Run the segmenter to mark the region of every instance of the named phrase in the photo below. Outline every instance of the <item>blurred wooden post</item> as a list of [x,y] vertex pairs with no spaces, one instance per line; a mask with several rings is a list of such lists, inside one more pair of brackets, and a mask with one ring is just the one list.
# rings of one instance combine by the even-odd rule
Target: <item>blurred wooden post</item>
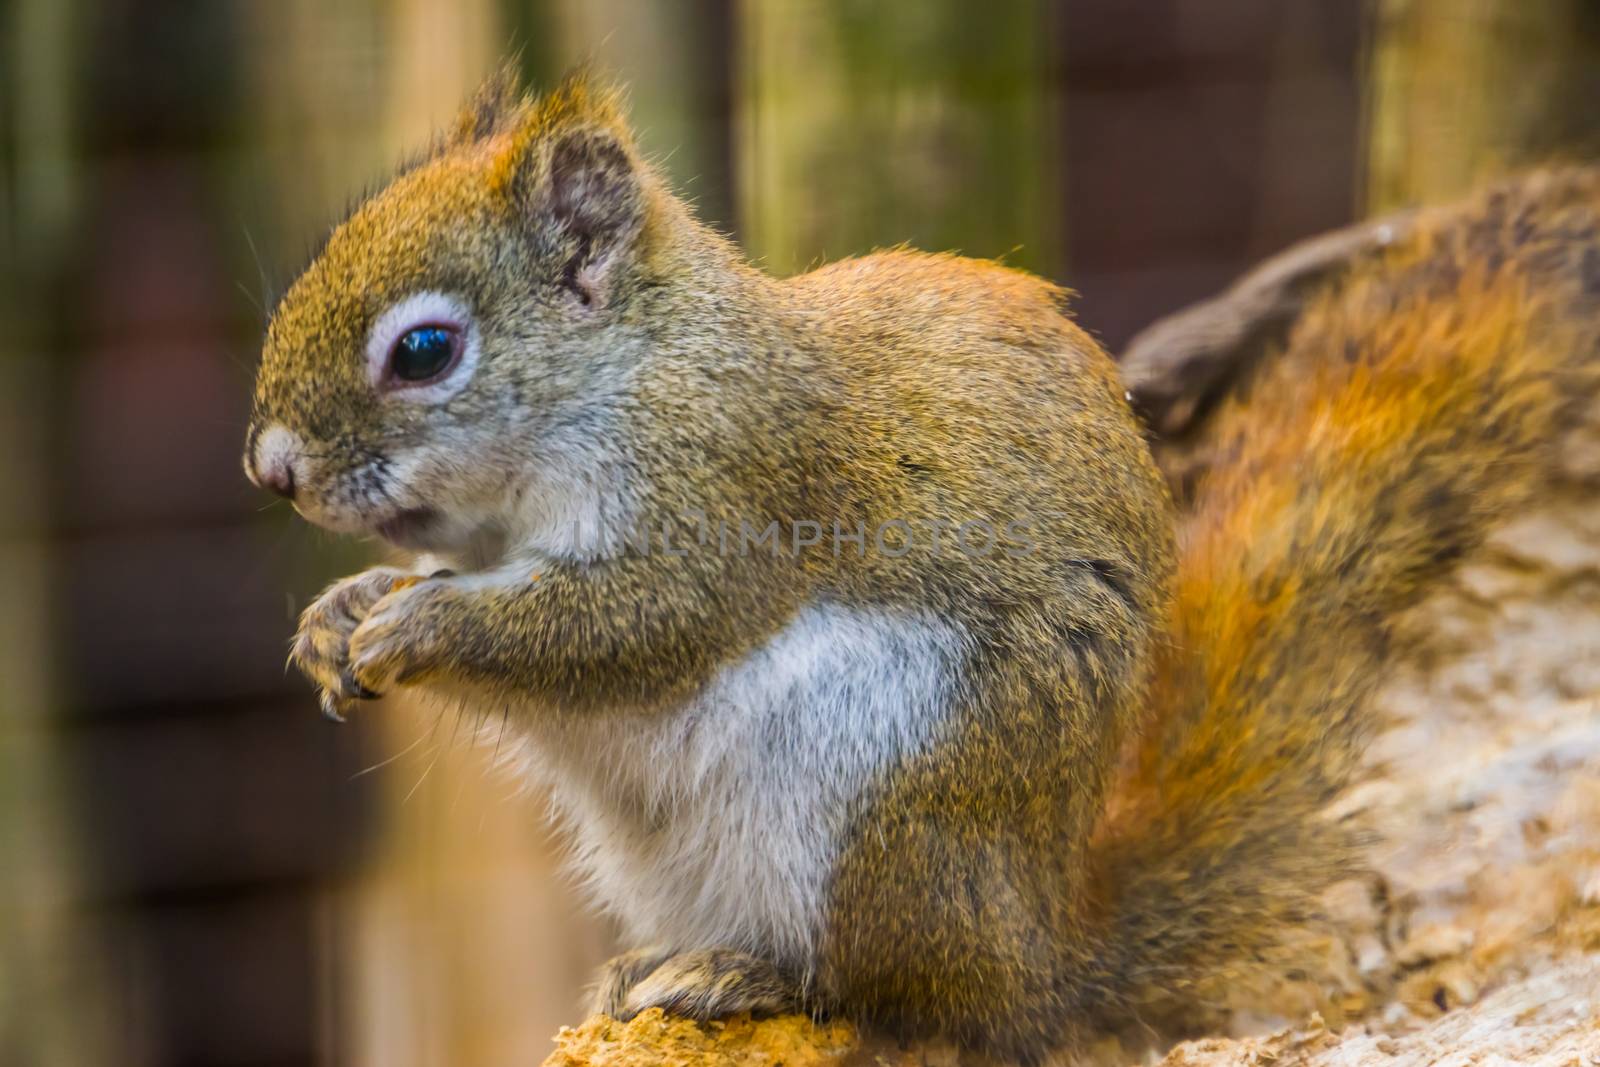
[[1456,197],[1498,172],[1551,159],[1594,156],[1600,141],[1600,8],[1589,0],[1378,0],[1372,36],[1367,210],[1375,214],[1418,203]]
[[[0,808],[0,1062],[55,1067],[107,1064],[107,991],[98,965],[103,949],[83,926],[84,852],[60,744],[60,703],[52,678],[50,591],[53,583],[53,557],[43,516],[43,471],[27,462],[46,448],[46,421],[38,400],[46,384],[37,353],[16,350],[13,337],[32,333],[21,314],[0,315],[14,335],[0,342],[0,571],[5,589],[0,602]],[[23,303],[7,292],[0,304],[14,311]]]
[[[612,947],[611,935],[560,868],[562,843],[550,829],[543,794],[528,791],[519,769],[495,767],[495,757],[515,750],[515,726],[503,735],[500,719],[458,722],[455,713],[393,699],[371,713],[383,718],[395,764],[382,770],[389,784],[383,864],[340,909],[340,925],[355,941],[358,1061],[384,1067],[438,1063],[535,1063],[547,1052],[557,1027],[580,1017],[583,989]],[[552,0],[522,4],[522,14],[547,33],[523,54],[536,88],[547,88],[564,71],[585,62],[628,79],[632,116],[644,147],[715,223],[729,223],[725,104],[719,113],[721,3],[642,5],[607,0]],[[509,42],[503,1],[475,0],[449,7],[409,0],[393,8],[388,33],[403,45],[385,74],[386,150],[396,156],[424,142],[492,66]]]
[[0,69],[0,133],[8,134],[3,150],[14,163],[0,183],[0,323],[0,463],[0,710],[0,1062],[50,1067],[87,1067],[110,1063],[107,1020],[110,1002],[93,935],[81,927],[84,872],[82,839],[66,777],[60,734],[62,705],[52,674],[54,617],[49,605],[54,579],[47,504],[51,488],[46,464],[37,460],[50,449],[51,346],[46,281],[62,260],[62,245],[80,177],[71,146],[73,111],[70,86],[77,53],[72,27],[78,5],[60,0],[26,0],[14,5]]
[[[319,907],[318,947],[323,971],[315,999],[327,1062],[405,1067],[428,1064],[538,1062],[558,1024],[574,1015],[577,985],[600,950],[591,927],[571,923],[578,904],[560,879],[541,804],[491,767],[492,750],[475,745],[470,726],[439,709],[399,697],[362,710],[341,739],[329,725],[327,745],[368,741],[370,774],[346,789],[370,789],[376,801],[373,847],[356,877],[327,891]],[[257,144],[275,201],[262,214],[271,221],[268,251],[281,270],[297,267],[301,253],[363,190],[378,188],[399,161],[428,141],[498,61],[505,46],[499,0],[356,2],[331,15],[326,5],[305,0],[250,7],[256,36],[271,46],[253,50]],[[375,562],[371,551],[343,547],[323,552],[321,581]],[[284,535],[300,542],[316,536],[298,523]],[[303,713],[315,714],[307,694]]]
[[[559,868],[560,843],[548,825],[544,797],[494,760],[515,750],[514,726],[500,739],[501,719],[475,722],[401,696],[362,710],[346,730],[374,739],[371,775],[363,779],[378,795],[375,848],[358,878],[326,895],[321,943],[326,974],[318,1000],[330,1062],[403,1067],[428,1064],[538,1063],[559,1026],[581,1017],[581,991],[611,947],[608,932]],[[313,238],[361,190],[379,187],[394,164],[429,140],[506,51],[519,48],[535,89],[549,86],[562,71],[584,62],[628,79],[640,141],[716,223],[730,223],[725,79],[715,65],[727,62],[723,2],[636,5],[607,0],[470,0],[447,6],[420,0],[359,0],[335,18],[310,0],[252,7],[262,37],[278,45],[255,52],[261,132],[279,201],[268,215],[281,221],[276,243],[292,254],[300,242],[282,233]],[[373,561],[345,554],[336,566],[345,572]]]
[[1049,274],[1058,265],[1051,146],[1053,100],[1045,4],[1038,0],[1012,0],[999,4],[819,4],[804,0],[745,0],[739,9],[738,128],[741,221],[750,254],[777,274],[793,273],[827,260],[900,244],[997,258]]
[[547,43],[552,75],[580,64],[592,63],[602,76],[622,78],[629,92],[629,115],[643,148],[668,174],[676,191],[691,201],[702,220],[727,231],[736,228],[733,202],[730,116],[731,33],[733,0],[661,0],[647,4],[629,0],[555,0],[547,5],[553,40]]

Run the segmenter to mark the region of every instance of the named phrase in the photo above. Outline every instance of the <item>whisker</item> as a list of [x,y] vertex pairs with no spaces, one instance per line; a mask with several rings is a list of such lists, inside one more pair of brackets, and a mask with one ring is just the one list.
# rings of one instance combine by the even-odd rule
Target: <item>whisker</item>
[[240,222],[240,228],[257,269],[260,287],[260,295],[257,305],[262,314],[263,322],[267,319],[267,305],[270,301],[271,288],[262,257],[245,221],[241,217]]
[[457,713],[448,744],[448,747],[454,747],[458,738],[464,710],[462,705],[459,701],[455,703]]
[[402,807],[411,799],[426,780],[440,758],[441,751],[435,747],[433,757],[413,787],[403,798],[401,802]]
[[235,280],[235,285],[239,292],[244,295],[265,321],[266,315],[266,308],[260,301],[255,294],[253,294],[243,282]]
[[422,743],[425,738],[426,734],[420,734],[413,742],[404,748],[384,759],[352,774],[350,780],[352,781],[389,765],[409,753]]
[[509,705],[505,705],[502,709],[501,723],[492,759],[492,765],[498,768],[501,748],[503,741],[506,727],[509,717]]

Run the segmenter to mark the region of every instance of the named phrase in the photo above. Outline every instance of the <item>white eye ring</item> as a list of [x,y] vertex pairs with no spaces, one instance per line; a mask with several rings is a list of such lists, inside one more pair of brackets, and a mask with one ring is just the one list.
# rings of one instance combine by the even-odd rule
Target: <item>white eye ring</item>
[[[439,404],[455,396],[470,382],[479,361],[481,347],[478,328],[465,302],[453,296],[435,291],[420,291],[387,308],[373,323],[366,346],[366,363],[369,381],[375,389],[396,400],[412,403]],[[394,388],[388,371],[391,354],[396,344],[405,334],[418,327],[443,325],[459,331],[463,351],[453,365],[441,378],[423,385],[404,385]]]

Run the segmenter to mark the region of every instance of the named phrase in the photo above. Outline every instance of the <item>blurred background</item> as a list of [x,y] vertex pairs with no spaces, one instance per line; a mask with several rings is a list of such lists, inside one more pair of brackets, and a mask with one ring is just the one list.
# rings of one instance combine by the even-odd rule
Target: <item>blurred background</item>
[[1590,0],[902,0],[9,0],[0,7],[0,1064],[12,1066],[537,1064],[615,937],[563,879],[539,793],[492,771],[464,725],[393,700],[338,728],[318,717],[309,688],[281,669],[295,614],[324,583],[367,562],[369,549],[332,542],[249,489],[237,464],[263,313],[343,208],[432,132],[502,55],[515,53],[536,85],[585,60],[628,81],[642,140],[702,213],[776,273],[898,242],[1008,259],[1078,289],[1077,317],[1113,350],[1153,318],[1219,289],[1255,260],[1297,239],[1378,210],[1455,195],[1489,172],[1538,158],[1593,154],[1600,86],[1600,4]]

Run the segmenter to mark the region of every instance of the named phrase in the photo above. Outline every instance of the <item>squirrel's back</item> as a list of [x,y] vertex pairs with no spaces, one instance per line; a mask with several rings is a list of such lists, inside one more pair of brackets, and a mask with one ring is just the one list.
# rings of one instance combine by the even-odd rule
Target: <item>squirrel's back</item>
[[[1072,560],[1097,559],[1116,572],[1145,613],[1158,615],[1170,569],[1170,505],[1125,398],[1113,361],[1066,315],[1067,290],[997,262],[895,249],[837,262],[783,283],[805,326],[799,333],[814,338],[836,407],[821,416],[831,450],[846,458],[878,520],[914,517],[958,525],[975,518],[995,528],[1010,549],[1008,567],[957,567],[952,574],[965,584],[1012,583],[1008,598],[1051,595],[1060,583],[1049,572]],[[925,572],[914,580],[925,591],[929,579]]]

